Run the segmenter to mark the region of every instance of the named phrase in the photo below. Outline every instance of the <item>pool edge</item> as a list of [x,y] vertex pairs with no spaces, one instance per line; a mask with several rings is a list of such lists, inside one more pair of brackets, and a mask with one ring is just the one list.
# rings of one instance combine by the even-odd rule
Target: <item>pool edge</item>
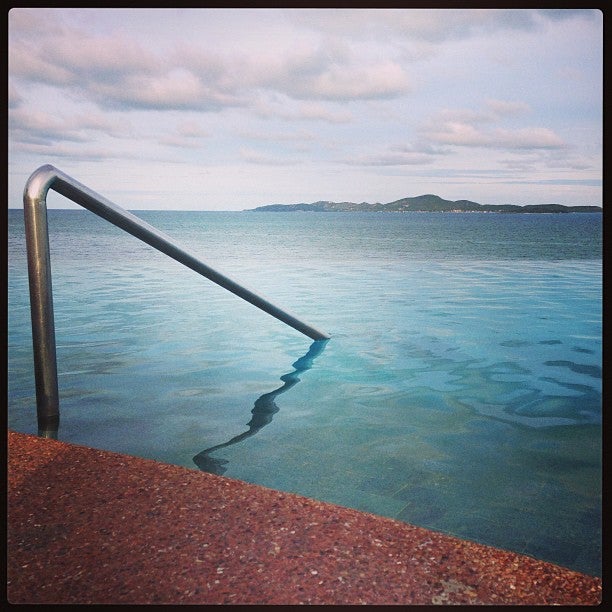
[[8,577],[7,591],[8,603],[205,604],[479,604],[599,605],[602,599],[602,580],[522,555],[471,542],[397,521],[195,470],[10,431],[8,435]]

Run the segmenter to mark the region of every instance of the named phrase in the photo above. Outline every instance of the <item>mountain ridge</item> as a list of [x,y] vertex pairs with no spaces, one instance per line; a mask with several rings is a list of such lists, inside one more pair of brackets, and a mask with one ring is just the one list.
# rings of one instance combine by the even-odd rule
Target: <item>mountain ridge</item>
[[494,205],[481,204],[465,199],[453,201],[444,199],[434,194],[425,194],[419,196],[407,197],[387,203],[349,202],[336,202],[323,200],[310,203],[284,204],[273,204],[261,206],[248,210],[254,212],[292,212],[297,211],[314,212],[468,212],[536,213],[603,212],[602,206],[567,206],[559,204],[521,205],[510,204]]

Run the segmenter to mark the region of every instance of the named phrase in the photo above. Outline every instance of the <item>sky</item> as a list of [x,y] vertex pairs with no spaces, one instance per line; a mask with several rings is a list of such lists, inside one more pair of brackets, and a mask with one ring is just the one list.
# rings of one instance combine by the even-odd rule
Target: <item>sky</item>
[[[450,200],[466,199],[485,204],[526,204],[602,205],[603,75],[603,15],[599,10],[465,9],[121,9],[13,8],[8,15],[8,173],[9,207],[21,208],[23,188],[31,172],[48,162],[125,209],[242,210],[268,204],[331,201],[384,202],[431,193]],[[50,191],[49,208],[79,208],[64,197]]]

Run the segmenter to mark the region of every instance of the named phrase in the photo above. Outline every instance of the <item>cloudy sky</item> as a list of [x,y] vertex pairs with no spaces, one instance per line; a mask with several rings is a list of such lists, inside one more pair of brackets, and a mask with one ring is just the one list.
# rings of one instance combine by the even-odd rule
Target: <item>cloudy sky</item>
[[[451,200],[468,199],[483,203],[602,205],[602,94],[603,16],[598,10],[299,9],[12,9],[9,13],[9,207],[20,207],[24,183],[33,170],[48,162],[127,209],[240,210],[266,204],[326,201],[386,202],[430,192]],[[49,207],[71,208],[71,202],[52,192]]]

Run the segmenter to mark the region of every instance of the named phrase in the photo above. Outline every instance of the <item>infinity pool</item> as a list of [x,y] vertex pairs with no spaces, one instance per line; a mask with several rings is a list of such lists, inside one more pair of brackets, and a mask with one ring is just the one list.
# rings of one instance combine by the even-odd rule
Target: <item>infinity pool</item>
[[[59,439],[204,470],[386,516],[529,555],[592,574],[601,575],[601,215],[535,215],[267,213],[137,213],[201,255],[205,261],[250,286],[333,336],[318,344],[85,211],[50,211],[61,413]],[[27,279],[21,210],[9,212],[9,427],[22,432],[36,433],[35,402]]]

